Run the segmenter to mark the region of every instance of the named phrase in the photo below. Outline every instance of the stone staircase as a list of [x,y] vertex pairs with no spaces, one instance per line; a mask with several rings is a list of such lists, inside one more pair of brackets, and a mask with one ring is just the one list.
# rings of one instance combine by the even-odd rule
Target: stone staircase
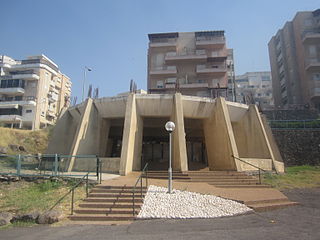
[[[177,171],[173,171],[173,179],[177,181],[190,182],[198,182],[207,183],[216,187],[229,188],[269,188],[269,185],[259,184],[259,180],[257,177],[251,176],[241,172],[233,171],[189,171],[184,173]],[[148,174],[148,178],[155,179],[167,179],[168,175],[167,171],[149,171]]]
[[285,197],[286,198],[272,199],[266,200],[248,201],[243,201],[242,203],[253,209],[257,212],[261,212],[266,211],[279,209],[290,206],[299,205],[299,203],[290,201],[289,199]]
[[[69,219],[75,221],[128,221],[136,219],[133,215],[133,186],[100,186],[102,185],[94,187],[89,194],[88,198],[84,199],[84,200],[74,212],[74,215],[69,216]],[[135,211],[137,215],[140,210],[142,203],[140,188],[137,188],[135,196]],[[146,192],[146,188],[144,186],[143,191],[143,197]]]

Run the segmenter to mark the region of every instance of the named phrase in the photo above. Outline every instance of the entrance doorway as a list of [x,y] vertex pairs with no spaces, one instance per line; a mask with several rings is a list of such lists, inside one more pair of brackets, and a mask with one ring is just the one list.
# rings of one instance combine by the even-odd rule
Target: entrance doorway
[[203,120],[201,119],[195,119],[185,118],[184,121],[186,138],[188,165],[188,169],[191,170],[197,170],[206,169],[208,166],[208,161],[205,144],[203,125]]
[[169,121],[169,118],[158,118],[145,117],[143,120],[143,140],[142,149],[141,168],[143,168],[148,161],[148,170],[168,170],[169,148],[169,136],[164,127],[166,122]]

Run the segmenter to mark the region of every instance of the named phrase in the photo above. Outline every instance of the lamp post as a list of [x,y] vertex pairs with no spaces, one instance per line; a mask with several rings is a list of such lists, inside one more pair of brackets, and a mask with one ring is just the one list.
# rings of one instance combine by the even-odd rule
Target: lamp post
[[83,81],[82,96],[82,103],[84,101],[85,89],[86,75],[87,71],[92,71],[92,69],[86,66],[84,68],[84,77]]
[[172,190],[172,132],[174,131],[175,127],[175,126],[174,122],[170,121],[169,121],[165,124],[165,128],[169,133],[169,164],[168,173],[169,177],[168,182],[168,193],[171,194]]

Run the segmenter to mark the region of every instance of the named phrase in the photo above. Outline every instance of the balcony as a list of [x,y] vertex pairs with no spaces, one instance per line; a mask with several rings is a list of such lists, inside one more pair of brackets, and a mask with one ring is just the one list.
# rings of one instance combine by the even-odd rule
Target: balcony
[[58,95],[53,92],[49,92],[48,94],[48,98],[49,102],[54,102],[58,101]]
[[0,121],[3,122],[20,122],[22,120],[22,116],[18,115],[0,115]]
[[49,116],[55,118],[56,116],[55,111],[52,109],[48,109],[47,112],[47,116]]
[[317,44],[319,42],[320,38],[320,32],[319,30],[315,30],[313,31],[308,31],[303,33],[302,36],[302,42],[305,44]]
[[310,91],[310,97],[313,98],[318,97],[319,99],[320,95],[320,87],[314,87],[316,88],[311,88]]
[[209,48],[223,47],[225,44],[225,37],[223,36],[215,37],[211,37],[201,36],[196,38],[196,46],[202,47]]
[[149,74],[152,75],[158,75],[156,76],[165,75],[175,75],[177,74],[177,70],[175,66],[164,66],[162,67],[158,67],[152,70],[151,70]]
[[199,74],[225,74],[227,73],[227,69],[225,65],[197,65],[196,69],[196,73]]
[[19,87],[14,87],[12,88],[0,88],[0,94],[7,94],[22,95],[26,92],[25,91],[23,88]]
[[151,40],[153,41],[149,42],[149,46],[150,48],[153,47],[168,47],[175,48],[177,43],[176,39],[174,38],[164,39],[161,38],[157,39],[153,39]]
[[310,58],[312,59],[307,59],[305,62],[305,68],[307,71],[310,70],[320,70],[320,59],[314,58]]
[[4,100],[0,100],[0,108],[17,108],[19,106],[36,106],[36,104],[35,100],[31,100],[24,99],[20,100],[14,100],[10,101]]
[[167,62],[178,61],[196,61],[205,62],[207,59],[207,55],[205,52],[201,52],[193,50],[189,50],[191,51],[178,52],[180,53],[172,52],[168,52],[165,57],[165,61]]

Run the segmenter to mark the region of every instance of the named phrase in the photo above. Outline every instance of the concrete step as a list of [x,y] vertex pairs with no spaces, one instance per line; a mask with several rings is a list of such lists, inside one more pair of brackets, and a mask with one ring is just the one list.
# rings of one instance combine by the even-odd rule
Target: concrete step
[[[131,203],[133,202],[133,198],[117,199],[118,198],[111,199],[113,198],[92,198],[90,197],[83,200],[86,202],[96,202],[113,203]],[[140,198],[135,198],[135,203],[141,203],[144,201]]]
[[[131,190],[124,190],[110,189],[112,190],[107,189],[103,189],[93,188],[90,193],[101,193],[120,194],[124,193],[128,194],[133,193],[133,189]],[[136,194],[137,192],[141,192],[140,186],[139,188],[136,188],[135,190]],[[144,187],[142,191],[144,194],[147,191]]]
[[247,205],[251,208],[258,212],[260,212],[272,210],[280,209],[285,207],[298,205],[300,204],[296,202],[292,202],[288,200],[284,201],[280,201],[272,203],[273,202],[265,203],[259,203]]
[[190,179],[257,179],[259,178],[251,177],[253,176],[242,175],[236,175],[232,176],[228,175],[195,175],[193,176],[189,176]]
[[102,215],[94,214],[77,214],[75,215],[69,216],[68,218],[74,221],[130,221],[135,219],[135,218],[132,214],[130,215],[128,214],[119,216],[108,216],[101,214]]
[[[107,190],[109,189],[92,189],[91,193],[104,193],[108,194],[106,193],[113,194],[132,194],[133,192],[133,190],[123,190],[121,191],[113,189]],[[135,193],[140,192],[140,188],[137,188]],[[146,193],[146,189],[143,189],[143,193]]]
[[246,201],[242,201],[243,204],[248,205],[260,204],[269,203],[276,203],[281,202],[288,201],[288,198],[284,197],[284,198],[266,199],[262,200],[256,200]]
[[[80,206],[78,207],[83,208],[127,208],[132,209],[133,207],[132,201],[131,203],[118,203],[114,204],[110,203],[90,202],[85,202],[78,205]],[[136,208],[137,207],[141,207],[142,203],[135,203]]]
[[[133,198],[133,194],[127,193],[123,194],[115,193],[89,193],[89,197],[93,197],[100,198],[98,197],[105,198]],[[140,192],[136,192],[135,194],[135,198],[141,198],[141,194]],[[144,198],[145,193],[144,191],[143,196]]]
[[211,179],[192,179],[189,181],[194,182],[199,182],[216,183],[243,183],[254,184],[258,184],[259,182],[258,180],[254,179],[232,179],[234,178],[227,179],[223,178],[215,179],[209,178]]
[[251,184],[245,184],[241,185],[237,184],[228,184],[230,185],[224,184],[209,183],[207,183],[216,187],[223,188],[271,188],[271,186],[270,185],[258,184],[257,185]]
[[[128,190],[133,190],[134,188],[134,186],[114,186],[98,185],[100,186],[96,186],[92,189],[97,189],[112,190],[121,190],[123,191]],[[144,187],[143,185],[143,189],[146,189],[145,185]],[[139,187],[138,185],[136,188]]]
[[[97,209],[84,208],[80,209],[73,211],[78,214],[106,214],[104,215],[113,214],[127,214],[132,215],[133,213],[133,209]],[[137,207],[135,210],[136,214],[138,214],[140,210],[141,209]]]

